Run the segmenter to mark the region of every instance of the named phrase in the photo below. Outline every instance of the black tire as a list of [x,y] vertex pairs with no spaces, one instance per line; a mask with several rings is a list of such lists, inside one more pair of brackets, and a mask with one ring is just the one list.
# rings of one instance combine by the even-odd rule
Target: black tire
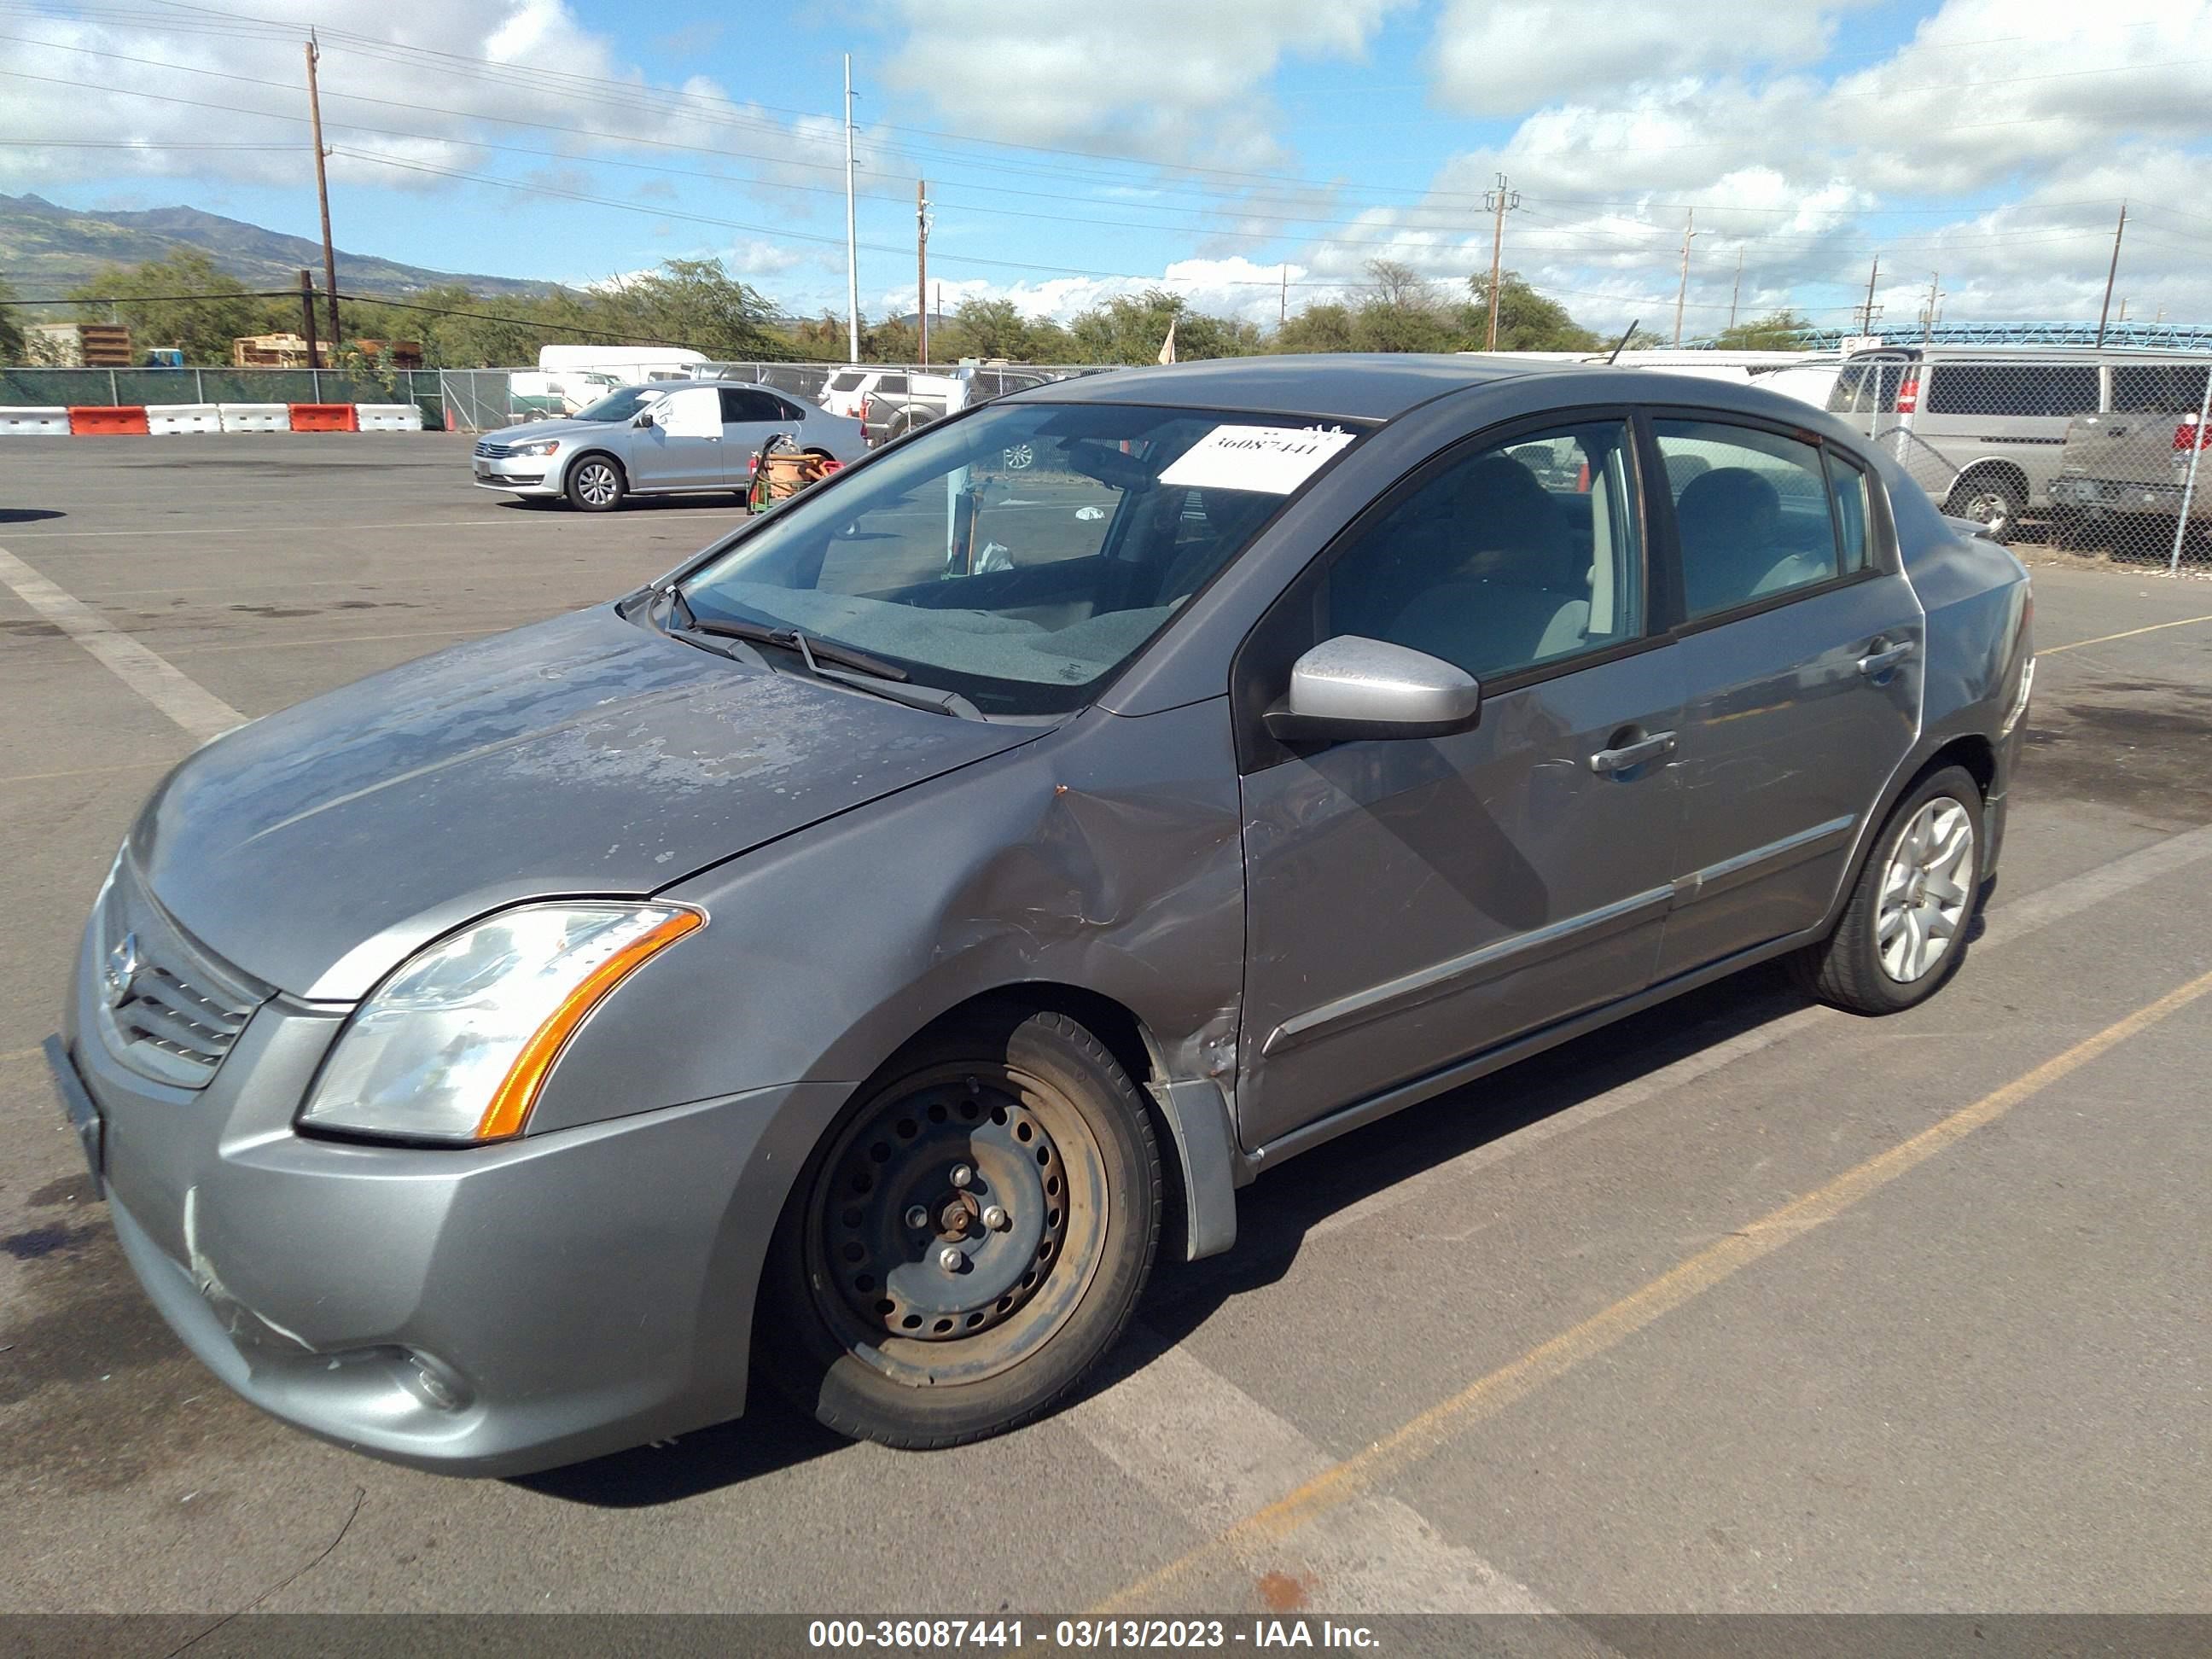
[[1976,471],[1960,479],[1948,494],[1942,511],[1950,516],[1974,520],[1984,525],[1999,543],[2008,541],[2018,532],[2027,503],[2022,482],[2007,470],[1996,468]]
[[1163,1200],[1158,1146],[1144,1104],[1125,1070],[1089,1030],[1061,1015],[1009,1006],[975,1013],[913,1042],[858,1092],[801,1175],[781,1218],[767,1269],[753,1352],[772,1385],[829,1428],[902,1449],[949,1447],[1000,1434],[1044,1414],[1073,1389],[1126,1329],[1157,1255]]
[[[1927,1000],[1945,984],[1962,963],[1983,894],[1984,801],[1972,775],[1955,764],[1926,774],[1898,803],[1877,836],[1836,927],[1827,939],[1792,957],[1790,966],[1801,989],[1817,1000],[1852,1012],[1875,1017],[1900,1012]],[[1952,807],[1963,820],[1968,838],[1963,850],[1936,862],[1941,873],[1899,881],[1899,872],[1911,863],[1906,842],[1926,824],[1937,836],[1929,843],[1931,859],[1948,842],[1942,832]],[[1918,971],[1902,977],[1898,969],[1918,961]],[[1932,955],[1924,955],[1921,939],[1936,943]]]
[[581,511],[604,512],[619,509],[627,495],[627,480],[622,465],[611,456],[594,453],[581,457],[570,467],[564,490],[570,504]]

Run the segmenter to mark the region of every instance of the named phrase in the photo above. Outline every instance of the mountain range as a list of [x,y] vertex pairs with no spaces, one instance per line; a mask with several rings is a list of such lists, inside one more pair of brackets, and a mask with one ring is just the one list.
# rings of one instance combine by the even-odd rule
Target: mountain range
[[[0,273],[24,299],[63,295],[106,267],[161,258],[181,247],[196,248],[252,289],[291,288],[302,268],[313,270],[319,288],[323,279],[320,243],[183,205],[143,210],[93,211],[64,207],[31,193],[15,198],[0,193]],[[430,270],[340,249],[337,255],[341,291],[401,297],[432,286],[458,282],[486,296],[544,293],[553,283]]]

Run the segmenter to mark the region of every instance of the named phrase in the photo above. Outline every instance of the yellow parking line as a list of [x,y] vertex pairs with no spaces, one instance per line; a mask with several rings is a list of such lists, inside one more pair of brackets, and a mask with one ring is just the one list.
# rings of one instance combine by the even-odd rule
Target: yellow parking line
[[2212,614],[2162,623],[2042,649],[2036,653],[2039,656],[2057,654],[2163,629],[2212,622]]
[[1601,1312],[1485,1376],[1171,1563],[1122,1589],[1097,1610],[1104,1613],[1133,1612],[1159,1604],[1196,1575],[1228,1566],[1351,1501],[1422,1460],[1465,1427],[1498,1414],[1728,1279],[1738,1272],[1829,1220],[2052,1084],[2212,991],[2210,971],[2128,1015],[1937,1123],[1731,1234]]
[[37,1047],[0,1052],[0,1063],[9,1063],[40,1057],[43,1053],[43,1049]]

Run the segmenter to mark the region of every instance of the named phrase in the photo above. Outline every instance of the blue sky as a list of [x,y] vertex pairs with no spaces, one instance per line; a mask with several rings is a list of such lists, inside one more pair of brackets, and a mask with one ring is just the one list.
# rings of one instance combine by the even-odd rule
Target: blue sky
[[1909,327],[1933,287],[1948,317],[2094,316],[2120,198],[2133,203],[2121,284],[2136,315],[2204,316],[2212,238],[2212,4],[2206,0],[1940,0],[1940,3],[1756,3],[1723,0],[1679,9],[1598,0],[1341,0],[1304,9],[1270,0],[894,0],[745,9],[688,0],[482,0],[460,7],[432,0],[137,0],[89,6],[1,0],[0,187],[87,206],[194,205],[307,235],[316,224],[297,87],[304,29],[319,28],[339,245],[443,269],[588,282],[683,256],[720,256],[792,311],[843,309],[840,54],[853,53],[860,133],[860,303],[871,315],[913,307],[914,180],[927,175],[934,208],[930,264],[947,298],[988,293],[1062,316],[1115,290],[1164,283],[1206,307],[1274,321],[1287,265],[1289,308],[1357,290],[1370,258],[1395,258],[1449,286],[1488,263],[1491,224],[1481,198],[1501,169],[1521,196],[1506,224],[1506,259],[1594,325],[1672,326],[1684,229],[1692,228],[1686,333],[1786,304],[1832,323],[1860,301],[1875,255],[1882,327]]

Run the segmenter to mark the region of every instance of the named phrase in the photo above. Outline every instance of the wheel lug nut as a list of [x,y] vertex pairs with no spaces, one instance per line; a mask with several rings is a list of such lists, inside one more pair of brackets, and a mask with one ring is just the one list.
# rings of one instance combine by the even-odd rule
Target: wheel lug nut
[[965,1189],[973,1182],[974,1172],[969,1165],[960,1164],[954,1167],[950,1175],[951,1184],[956,1188]]
[[940,1250],[938,1260],[940,1267],[945,1272],[952,1273],[958,1272],[964,1263],[964,1258],[960,1251],[949,1246]]
[[909,1228],[919,1231],[927,1229],[929,1218],[927,1210],[923,1206],[916,1205],[906,1211],[905,1222]]
[[981,1219],[986,1226],[994,1231],[1003,1231],[1010,1225],[1010,1217],[1002,1206],[994,1205],[988,1207],[982,1212]]

